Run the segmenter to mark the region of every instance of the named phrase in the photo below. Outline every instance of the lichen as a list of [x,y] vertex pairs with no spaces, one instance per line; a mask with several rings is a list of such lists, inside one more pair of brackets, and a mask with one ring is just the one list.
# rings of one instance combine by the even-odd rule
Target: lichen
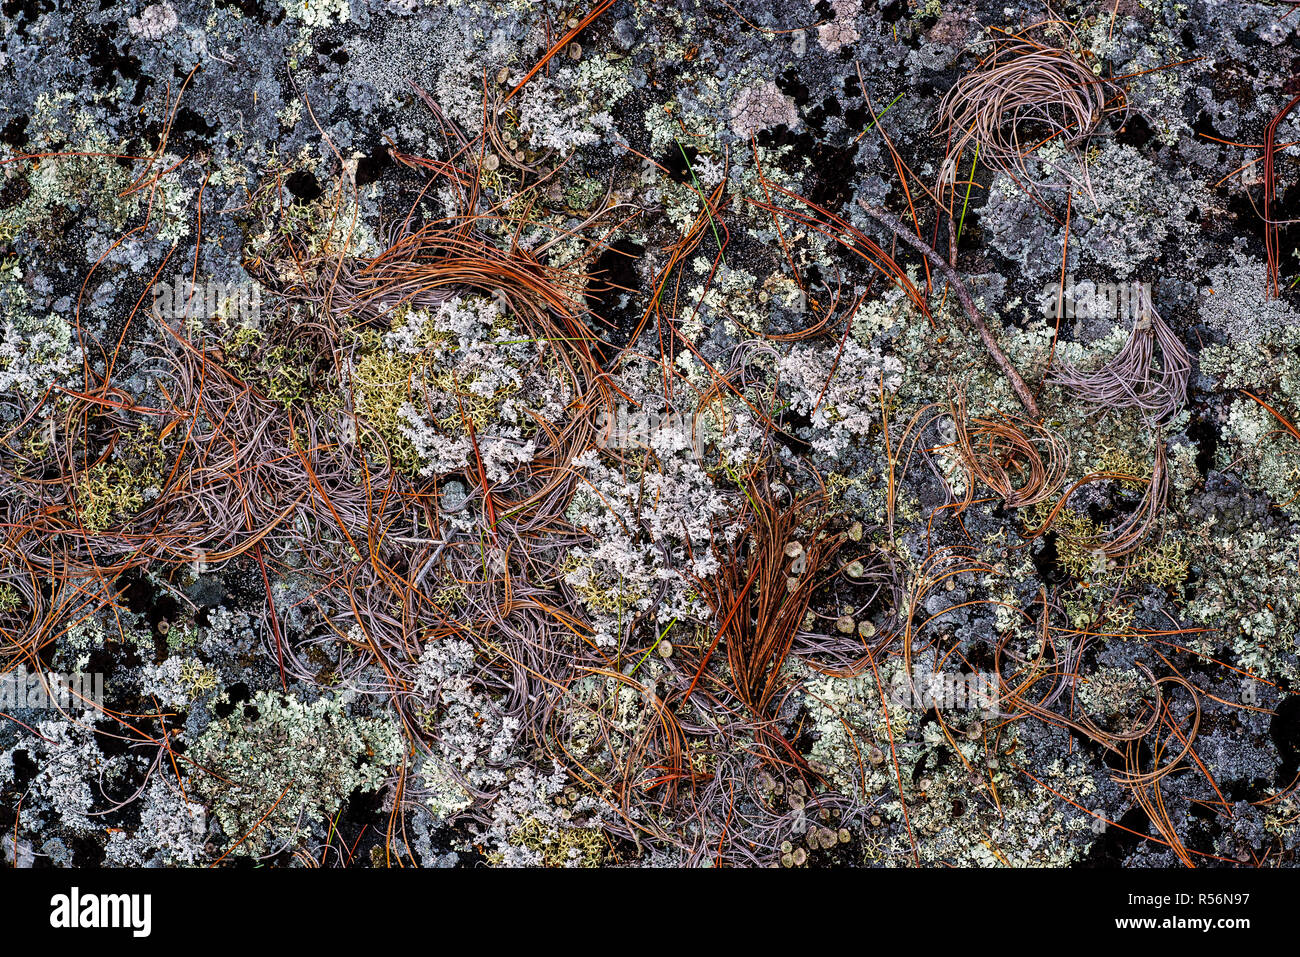
[[325,697],[309,704],[263,691],[253,698],[252,709],[239,708],[230,717],[213,721],[193,744],[192,759],[213,773],[195,772],[191,778],[193,791],[207,801],[234,854],[260,855],[295,843],[303,838],[303,829],[336,812],[344,800],[357,791],[372,792],[381,787],[406,750],[398,728],[388,717],[352,717],[339,697]]

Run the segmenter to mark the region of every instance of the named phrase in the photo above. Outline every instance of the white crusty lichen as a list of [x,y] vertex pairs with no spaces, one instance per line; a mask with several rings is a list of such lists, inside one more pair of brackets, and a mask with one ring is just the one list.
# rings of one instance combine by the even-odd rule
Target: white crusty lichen
[[797,343],[778,363],[783,396],[794,410],[809,417],[813,432],[813,447],[829,456],[838,456],[854,442],[866,437],[871,427],[880,421],[882,394],[897,393],[905,371],[903,364],[897,357],[866,348],[851,338],[844,340],[842,349],[835,343]]
[[741,90],[733,102],[730,112],[731,128],[737,137],[748,140],[758,132],[782,125],[792,129],[798,125],[799,119],[798,111],[793,99],[781,91],[775,82],[769,80]]
[[170,3],[164,2],[148,5],[138,17],[130,17],[127,22],[128,30],[132,36],[141,37],[151,40],[158,40],[175,30],[179,23],[177,13]]
[[511,747],[521,731],[520,720],[506,713],[501,703],[475,688],[476,671],[474,646],[457,638],[429,642],[420,659],[412,692],[424,703],[419,710],[426,730],[434,740],[434,762],[425,768],[425,780],[439,796],[437,801],[444,813],[460,804],[458,794],[462,790],[448,774],[449,768],[473,787],[483,790],[499,787],[507,781],[506,767],[514,763],[510,756]]
[[[395,412],[392,426],[413,451],[422,475],[442,474],[481,465],[489,482],[506,482],[519,467],[533,461],[537,448],[539,423],[560,426],[573,395],[573,385],[558,363],[555,344],[534,337],[512,324],[500,301],[478,296],[452,297],[434,312],[411,310],[382,343],[404,383],[392,383],[406,393]],[[364,359],[352,374],[364,373]]]
[[605,463],[594,449],[576,458],[573,464],[586,479],[575,492],[566,517],[589,533],[591,542],[571,549],[566,564],[566,581],[594,617],[597,643],[614,643],[619,622],[650,607],[662,586],[665,591],[655,613],[663,623],[688,612],[694,599],[693,578],[711,575],[717,570],[717,559],[704,543],[735,532],[717,525],[735,508],[695,457],[695,447],[688,429],[649,428],[637,439],[654,455],[658,466],[634,477]]
[[105,850],[105,863],[111,866],[189,866],[207,858],[206,838],[208,821],[206,808],[200,803],[189,799],[175,782],[157,773],[144,796],[139,824],[131,829],[116,829],[111,832]]
[[[831,6],[834,16],[826,22],[817,27],[818,42],[824,49],[832,53],[837,52],[843,47],[855,43],[860,37],[855,25],[856,18],[861,11],[861,0],[831,0]],[[817,7],[822,0],[812,0],[812,6]]]
[[565,155],[578,147],[598,143],[604,134],[612,128],[613,120],[609,113],[604,111],[591,112],[582,99],[567,95],[558,79],[539,76],[531,80],[520,95],[520,127],[527,135],[528,146],[535,150],[554,150]]

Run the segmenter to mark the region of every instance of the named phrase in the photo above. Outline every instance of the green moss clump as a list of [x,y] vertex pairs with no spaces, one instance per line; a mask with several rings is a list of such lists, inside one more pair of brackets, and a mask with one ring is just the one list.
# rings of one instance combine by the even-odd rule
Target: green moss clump
[[543,867],[570,867],[593,868],[601,866],[607,854],[608,843],[602,832],[598,828],[564,827],[550,829],[535,818],[530,818],[511,833],[511,843],[540,854]]
[[1157,544],[1144,547],[1138,550],[1127,566],[1127,571],[1135,578],[1165,588],[1174,588],[1186,581],[1190,568],[1190,564],[1184,552],[1182,542],[1175,539],[1165,539]]
[[0,613],[10,613],[18,610],[24,603],[22,596],[12,586],[5,584],[0,584]]
[[112,460],[97,464],[79,475],[74,488],[77,516],[87,532],[99,534],[125,521],[142,510],[151,494],[155,494],[163,479],[166,455],[153,428],[145,426],[132,433],[121,443]]
[[309,346],[295,343],[267,346],[266,336],[261,330],[245,327],[235,331],[227,342],[228,363],[231,371],[269,398],[287,408],[310,404],[319,411],[335,411],[340,405],[337,386],[332,375],[324,374],[317,368],[319,357]]
[[1143,490],[1147,484],[1143,479],[1150,471],[1150,466],[1128,451],[1106,447],[1098,458],[1095,470],[1099,472],[1125,474],[1133,477],[1117,480],[1121,488],[1132,490]]
[[373,432],[361,434],[360,440],[373,454],[389,456],[394,467],[412,474],[418,472],[422,465],[418,452],[403,430],[409,423],[402,410],[411,402],[413,380],[421,368],[421,357],[384,349],[380,337],[371,331],[360,335],[361,346],[351,368],[351,384],[355,411],[370,427]]
[[[1166,537],[1157,542],[1146,542],[1122,563],[1109,558],[1101,547],[1107,536],[1106,530],[1098,523],[1072,508],[1062,508],[1052,521],[1051,529],[1058,532],[1057,547],[1058,562],[1075,580],[1090,584],[1115,584],[1125,578],[1172,589],[1185,582],[1190,571],[1190,565],[1180,540]],[[1028,510],[1026,527],[1039,528],[1050,513],[1053,503],[1043,502]],[[1126,467],[1105,470],[1130,472]]]
[[561,569],[566,581],[586,606],[596,612],[621,618],[632,611],[640,600],[645,597],[645,591],[629,583],[609,580],[608,576],[601,573],[589,558],[580,558],[571,554],[564,559]]

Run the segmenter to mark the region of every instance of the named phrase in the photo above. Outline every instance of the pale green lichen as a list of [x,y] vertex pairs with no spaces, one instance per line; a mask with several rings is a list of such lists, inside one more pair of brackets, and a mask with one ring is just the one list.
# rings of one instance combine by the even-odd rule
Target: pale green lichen
[[195,791],[205,799],[231,844],[247,836],[234,854],[258,855],[293,843],[303,829],[335,812],[354,791],[375,792],[385,781],[406,750],[399,726],[389,717],[352,717],[339,697],[326,697],[309,704],[268,691],[255,695],[256,717],[247,717],[245,708],[238,708],[230,717],[213,721],[193,745],[191,755],[197,766],[190,780]]
[[1188,603],[1187,614],[1192,621],[1208,630],[1191,641],[1197,651],[1214,657],[1223,643],[1231,643],[1233,665],[1264,678],[1282,675],[1294,680],[1298,676],[1296,656],[1297,623],[1300,617],[1300,575],[1297,571],[1297,557],[1300,553],[1300,537],[1272,532],[1250,531],[1222,534],[1215,532],[1216,519],[1212,516],[1198,532],[1195,566],[1201,577],[1194,598]]
[[279,0],[286,13],[300,20],[306,27],[321,27],[350,20],[350,6],[348,0]]

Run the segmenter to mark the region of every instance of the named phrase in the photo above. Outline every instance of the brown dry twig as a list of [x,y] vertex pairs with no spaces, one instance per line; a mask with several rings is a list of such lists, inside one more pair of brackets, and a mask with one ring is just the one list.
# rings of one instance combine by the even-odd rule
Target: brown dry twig
[[1023,185],[1029,180],[1025,159],[1047,142],[1059,139],[1067,147],[1077,146],[1093,134],[1107,113],[1127,110],[1125,95],[1112,81],[1098,76],[1082,58],[1070,50],[1052,46],[1029,37],[1030,29],[995,42],[993,50],[976,69],[960,78],[939,103],[938,125],[948,139],[948,151],[938,181],[955,189],[957,164],[966,146],[976,146],[980,159],[1009,176],[1041,204],[1036,192]]
[[1006,377],[1013,391],[1025,409],[1033,419],[1040,421],[1042,417],[1032,393],[991,332],[981,316],[969,291],[955,270],[927,243],[904,225],[899,219],[883,209],[859,199],[859,206],[869,215],[890,229],[902,240],[924,255],[951,283],[971,325],[975,330],[995,363]]

